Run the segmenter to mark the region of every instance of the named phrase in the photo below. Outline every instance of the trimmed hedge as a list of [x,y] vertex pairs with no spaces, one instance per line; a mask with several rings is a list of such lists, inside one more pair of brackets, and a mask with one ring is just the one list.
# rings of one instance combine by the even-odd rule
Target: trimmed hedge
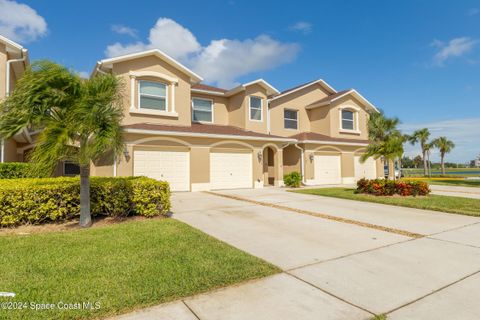
[[391,196],[395,195],[406,196],[424,196],[428,195],[431,191],[428,184],[422,181],[398,180],[397,181],[382,179],[370,180],[362,179],[357,182],[357,187],[356,192],[359,193],[370,194],[378,196]]
[[0,163],[0,179],[10,179],[25,178],[30,177],[30,171],[31,165],[30,163],[12,162],[8,162],[4,163]]
[[300,173],[295,171],[288,174],[284,175],[284,184],[289,187],[297,188],[300,187],[301,183],[302,177]]
[[[5,227],[26,224],[37,224],[64,221],[78,217],[80,213],[80,185],[79,178],[64,178],[12,179],[0,181],[0,227]],[[104,178],[92,177],[90,193],[92,216],[101,216],[122,217],[132,215],[151,217],[168,213],[170,209],[170,191],[168,183],[144,177]]]

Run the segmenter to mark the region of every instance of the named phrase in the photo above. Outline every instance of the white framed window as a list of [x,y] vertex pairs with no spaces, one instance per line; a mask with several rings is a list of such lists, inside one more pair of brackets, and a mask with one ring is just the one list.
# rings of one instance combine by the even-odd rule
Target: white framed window
[[199,122],[204,122],[213,123],[213,100],[209,99],[193,98],[192,101],[192,121]]
[[284,128],[287,129],[292,129],[297,130],[298,128],[298,110],[284,109]]
[[355,113],[354,111],[347,109],[342,109],[341,112],[341,128],[344,130],[350,130],[354,131],[356,130],[355,117],[356,119]]
[[167,90],[168,86],[166,84],[159,82],[140,80],[138,86],[138,94],[139,92],[138,103],[139,109],[147,109],[161,111],[167,111],[167,106],[168,102],[167,95]]
[[249,119],[252,121],[263,121],[263,102],[262,98],[253,96],[249,96]]

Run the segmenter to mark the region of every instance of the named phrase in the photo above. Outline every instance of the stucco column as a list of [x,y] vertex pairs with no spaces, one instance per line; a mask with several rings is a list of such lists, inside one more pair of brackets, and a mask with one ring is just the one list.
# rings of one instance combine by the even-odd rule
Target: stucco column
[[203,191],[210,190],[210,149],[207,147],[191,147],[190,152],[190,173],[191,191]]
[[341,169],[342,183],[345,184],[354,184],[355,182],[354,160],[354,153],[352,152],[342,152],[341,157]]
[[[253,148],[252,159],[253,181],[253,187],[256,188],[263,188],[264,186],[263,159],[263,149],[259,148]],[[260,153],[262,156],[260,159],[259,156]]]
[[283,177],[283,149],[278,149],[274,154],[274,169],[275,175],[274,173],[275,178],[274,185],[278,187],[284,186]]
[[377,178],[383,178],[385,177],[384,172],[384,163],[380,158],[376,160],[376,168]]
[[306,185],[310,185],[314,184],[315,175],[314,168],[314,161],[313,159],[314,155],[314,151],[310,150],[306,150],[304,153],[304,166],[305,164],[304,173],[305,177],[304,180]]

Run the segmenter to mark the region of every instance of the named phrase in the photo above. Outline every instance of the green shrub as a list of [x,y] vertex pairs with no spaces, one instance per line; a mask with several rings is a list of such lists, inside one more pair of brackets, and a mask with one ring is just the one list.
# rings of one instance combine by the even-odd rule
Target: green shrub
[[[24,224],[38,224],[50,222],[65,221],[79,216],[80,210],[80,191],[79,178],[63,178],[12,179],[0,180],[0,227],[12,226]],[[170,209],[170,192],[168,183],[142,177],[108,178],[92,177],[90,194],[91,198],[91,212],[93,216],[103,216],[120,217],[131,215],[139,215],[149,217],[168,213]]]
[[15,162],[8,162],[4,163],[0,163],[0,179],[10,179],[25,178],[30,177],[30,172],[31,164],[27,163]]
[[397,181],[382,179],[378,179],[372,180],[362,179],[357,182],[357,187],[356,192],[359,193],[370,194],[380,196],[391,196],[395,195],[408,196],[423,196],[428,195],[431,191],[427,183],[422,181],[396,180]]
[[295,171],[288,174],[284,175],[284,183],[286,186],[296,188],[300,187],[302,179],[302,177],[300,173]]

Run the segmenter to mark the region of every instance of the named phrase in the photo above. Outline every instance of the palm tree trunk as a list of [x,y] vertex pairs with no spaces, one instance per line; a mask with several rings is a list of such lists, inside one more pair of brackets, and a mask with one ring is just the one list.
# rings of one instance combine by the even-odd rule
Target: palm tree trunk
[[422,155],[424,166],[424,175],[427,176],[427,170],[428,172],[427,164],[426,151],[424,150],[422,150]]
[[80,227],[90,227],[92,223],[90,209],[90,183],[89,179],[90,175],[90,169],[89,165],[84,165],[80,167]]
[[445,155],[442,153],[441,154],[441,161],[442,175],[445,175],[445,171],[444,158]]
[[390,159],[388,159],[388,169],[389,167],[388,174],[388,179],[391,180],[395,180],[395,172],[394,161]]
[[427,151],[427,158],[428,172],[428,176],[431,177],[431,166],[430,157],[430,153],[431,152]]

